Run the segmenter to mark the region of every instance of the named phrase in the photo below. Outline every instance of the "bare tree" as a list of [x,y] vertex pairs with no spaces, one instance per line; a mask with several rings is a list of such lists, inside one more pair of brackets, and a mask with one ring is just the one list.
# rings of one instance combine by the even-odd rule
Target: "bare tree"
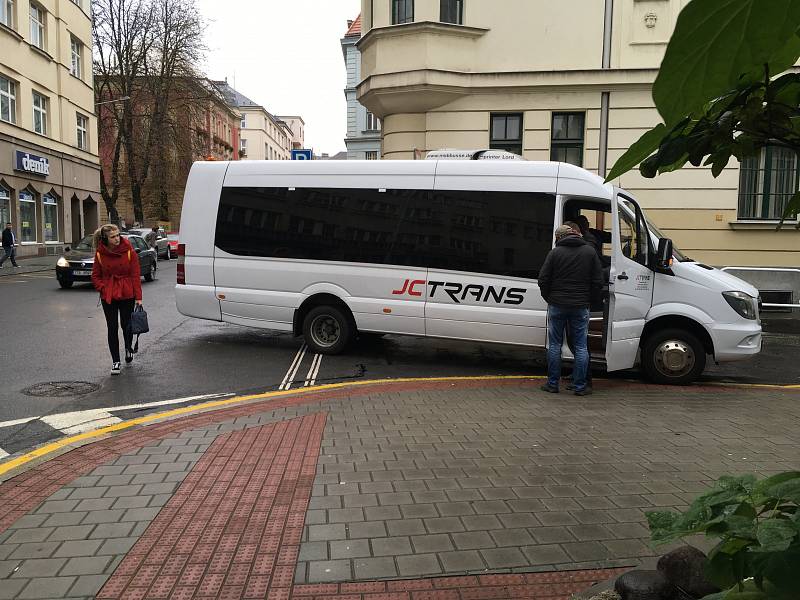
[[196,67],[205,50],[203,39],[204,25],[193,0],[92,0],[95,31],[95,86],[100,115],[99,122],[101,145],[106,148],[101,179],[101,191],[112,221],[119,222],[116,206],[121,188],[127,186],[134,209],[134,220],[144,221],[143,190],[150,176],[153,162],[163,156],[173,137],[167,135],[170,113],[176,110],[174,94],[184,80],[197,77]]

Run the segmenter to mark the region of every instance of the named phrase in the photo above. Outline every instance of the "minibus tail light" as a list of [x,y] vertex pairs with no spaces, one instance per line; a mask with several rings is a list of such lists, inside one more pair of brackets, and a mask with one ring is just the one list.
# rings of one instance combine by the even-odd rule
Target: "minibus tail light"
[[177,284],[186,284],[185,275],[185,244],[179,243],[177,248],[178,258],[177,269],[176,274],[177,280]]

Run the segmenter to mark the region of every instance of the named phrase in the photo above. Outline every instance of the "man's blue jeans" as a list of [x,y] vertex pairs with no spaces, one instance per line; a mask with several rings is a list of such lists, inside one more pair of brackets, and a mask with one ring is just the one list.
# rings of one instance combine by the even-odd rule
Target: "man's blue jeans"
[[565,327],[569,327],[574,344],[575,361],[573,371],[573,382],[576,391],[583,391],[586,387],[586,376],[589,365],[589,357],[587,345],[587,341],[590,312],[589,308],[579,308],[550,305],[548,309],[548,385],[558,389],[561,375],[561,355],[564,338]]

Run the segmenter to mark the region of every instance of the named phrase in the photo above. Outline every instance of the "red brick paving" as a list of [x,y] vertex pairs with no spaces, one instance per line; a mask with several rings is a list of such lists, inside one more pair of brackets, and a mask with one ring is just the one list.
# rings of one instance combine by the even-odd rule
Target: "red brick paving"
[[220,435],[211,445],[131,550],[97,596],[101,599],[144,598],[220,598],[253,599],[289,596],[293,582],[304,518],[310,498],[325,424],[325,413],[315,414]]

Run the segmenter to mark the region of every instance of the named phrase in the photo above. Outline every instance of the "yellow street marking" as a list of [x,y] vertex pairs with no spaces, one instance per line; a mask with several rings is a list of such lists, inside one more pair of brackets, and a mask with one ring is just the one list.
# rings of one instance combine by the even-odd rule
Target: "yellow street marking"
[[[139,425],[159,420],[259,399],[286,397],[346,388],[382,384],[471,381],[518,380],[544,380],[546,376],[510,375],[512,376],[468,376],[384,379],[380,380],[366,380],[326,384],[309,388],[301,388],[294,390],[272,391],[207,402],[148,415],[114,424],[91,431],[63,438],[43,446],[4,463],[0,464],[0,476],[35,459],[57,451],[67,446]],[[800,385],[750,384],[735,384],[715,383],[711,385],[732,387],[779,389],[800,389]]]

